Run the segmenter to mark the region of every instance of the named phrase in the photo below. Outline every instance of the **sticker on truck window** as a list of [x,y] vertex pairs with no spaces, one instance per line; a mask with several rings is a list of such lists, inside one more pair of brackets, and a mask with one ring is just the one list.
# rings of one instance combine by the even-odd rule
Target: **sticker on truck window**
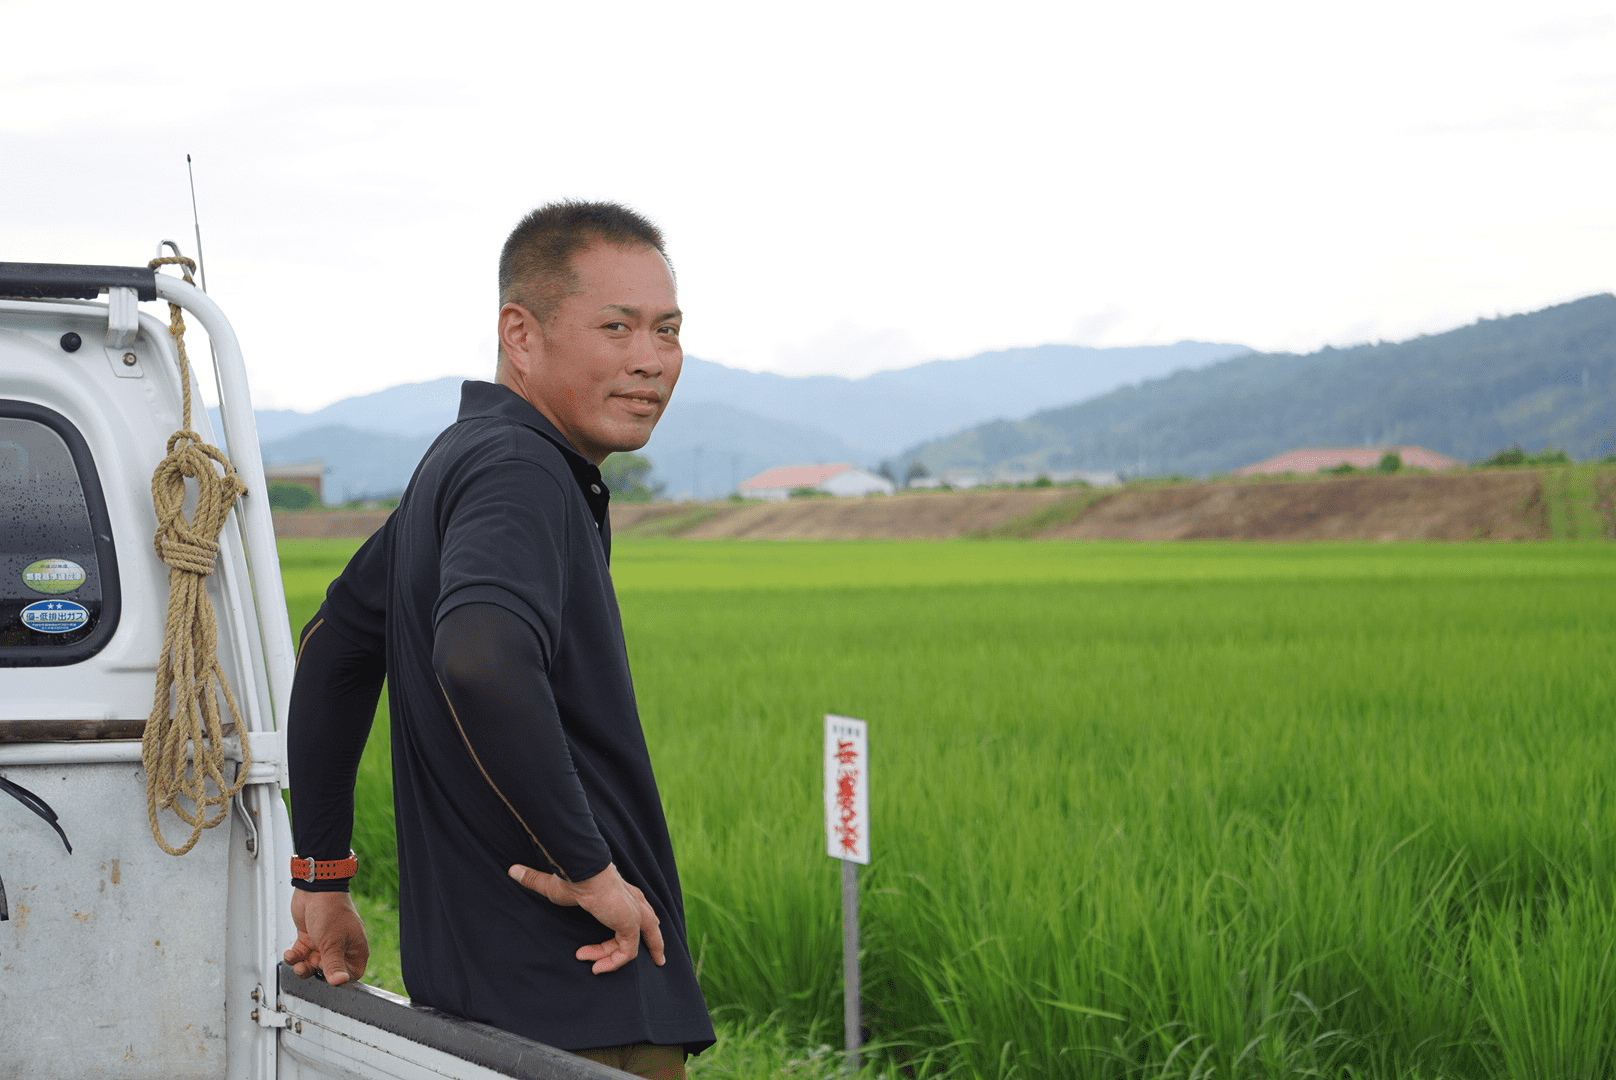
[[23,608],[20,613],[21,622],[30,629],[45,633],[66,633],[83,628],[89,623],[90,613],[86,608],[72,601],[58,600],[37,601]]
[[83,567],[68,559],[51,558],[38,560],[25,567],[22,574],[24,584],[33,591],[48,594],[60,594],[70,592],[84,584],[87,577]]

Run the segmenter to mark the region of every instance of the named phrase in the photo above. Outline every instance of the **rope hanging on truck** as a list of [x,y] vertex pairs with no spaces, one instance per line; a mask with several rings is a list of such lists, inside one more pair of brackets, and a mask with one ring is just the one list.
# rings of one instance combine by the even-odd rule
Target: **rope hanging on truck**
[[[183,336],[185,327],[180,306],[170,302],[170,333],[176,344],[183,391],[183,425],[167,441],[167,454],[153,475],[152,490],[158,525],[153,546],[169,568],[169,600],[153,708],[144,730],[142,756],[146,776],[148,815],[153,837],[160,848],[171,855],[183,855],[195,846],[203,830],[220,824],[228,815],[230,802],[245,784],[250,763],[247,733],[217,657],[217,620],[205,586],[220,548],[217,540],[233,502],[247,491],[225,454],[191,429],[191,377]],[[163,836],[157,812],[170,808],[191,827],[191,835],[180,847],[171,846]],[[229,780],[221,697],[240,741],[242,762],[233,780]],[[180,264],[185,282],[191,283],[195,262],[180,255],[153,259],[149,265]],[[196,482],[196,509],[190,521],[183,515],[187,478]]]

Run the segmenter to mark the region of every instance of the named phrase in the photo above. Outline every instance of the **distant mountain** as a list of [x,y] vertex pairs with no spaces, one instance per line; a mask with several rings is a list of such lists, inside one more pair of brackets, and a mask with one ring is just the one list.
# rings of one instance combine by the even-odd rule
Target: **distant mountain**
[[340,425],[326,425],[260,444],[265,464],[323,461],[327,469],[323,485],[326,502],[337,503],[360,499],[389,497],[402,492],[418,463],[437,434],[401,435],[359,430]]
[[[846,461],[869,466],[919,440],[943,435],[994,417],[1020,417],[1052,404],[1065,404],[1143,378],[1204,365],[1248,350],[1241,346],[1186,342],[1175,345],[1108,349],[1050,345],[988,353],[853,379],[834,376],[791,377],[742,371],[689,356],[671,407],[645,451],[668,495],[722,496],[734,490],[735,482],[776,465]],[[328,465],[327,498],[333,501],[397,494],[432,437],[455,420],[463,379],[450,377],[345,399],[313,413],[266,409],[255,413],[266,464],[321,459]]]
[[[782,462],[868,461],[871,454],[819,429],[761,417],[717,402],[682,403],[669,412],[642,453],[654,463],[653,483],[663,484],[666,498],[715,498],[730,494],[741,480]],[[326,500],[336,502],[396,495],[404,489],[418,461],[444,424],[421,436],[361,430],[343,425],[323,425],[260,444],[266,465],[315,460],[326,462]]]
[[642,453],[653,462],[655,481],[664,484],[663,497],[723,498],[737,489],[739,482],[777,465],[793,463],[870,462],[875,456],[869,449],[853,445],[820,428],[768,418],[720,402],[683,400],[677,394]]
[[1019,422],[991,422],[948,437],[923,442],[902,453],[903,462],[921,460],[934,475],[951,470],[1022,472],[1065,469],[1118,469],[1130,474],[1217,474],[1301,446],[1417,444],[1470,461],[1517,442],[1528,450],[1557,447],[1582,460],[1616,452],[1616,298],[1606,293],[1528,314],[1490,320],[1397,344],[1380,344],[1306,354],[1250,354],[1118,390],[1068,407],[1046,410]]
[[1102,349],[1056,344],[984,353],[965,359],[935,361],[900,370],[880,372],[857,379],[834,376],[788,376],[744,371],[688,357],[674,403],[719,402],[765,417],[820,428],[879,457],[892,456],[911,444],[994,419],[1016,419],[1050,407],[1075,403],[1122,386],[1251,352],[1247,346],[1183,342],[1173,345]]
[[261,444],[277,442],[290,436],[320,428],[345,427],[358,431],[382,432],[405,436],[435,435],[454,421],[458,411],[463,378],[446,377],[428,382],[404,384],[370,394],[344,399],[315,412],[303,413],[287,410],[258,410],[255,414]]
[[[325,495],[330,503],[395,495],[401,492],[432,439],[457,416],[462,378],[406,385],[338,403],[312,414],[266,410],[256,413],[265,464],[320,460],[326,464]],[[654,463],[653,483],[661,483],[668,497],[721,497],[733,491],[740,480],[784,462],[872,461],[872,452],[812,426],[763,417],[719,402],[687,402],[679,394],[643,453]]]

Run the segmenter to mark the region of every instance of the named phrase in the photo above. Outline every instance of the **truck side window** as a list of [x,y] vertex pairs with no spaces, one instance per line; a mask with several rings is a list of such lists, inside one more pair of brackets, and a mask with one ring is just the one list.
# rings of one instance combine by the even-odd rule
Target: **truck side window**
[[32,403],[0,400],[0,667],[51,666],[80,662],[99,651],[114,631],[120,610],[115,553],[107,511],[88,446],[77,430],[61,415]]

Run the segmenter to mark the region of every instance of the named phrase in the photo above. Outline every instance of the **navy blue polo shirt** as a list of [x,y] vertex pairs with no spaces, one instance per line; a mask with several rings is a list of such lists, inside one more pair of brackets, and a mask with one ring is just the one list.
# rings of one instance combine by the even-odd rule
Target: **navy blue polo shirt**
[[[714,1038],[687,947],[681,892],[670,839],[639,720],[609,568],[608,492],[595,465],[574,450],[541,412],[503,385],[466,382],[458,421],[433,443],[388,523],[357,552],[306,631],[289,723],[294,833],[299,854],[320,860],[345,856],[351,832],[352,773],[382,674],[388,679],[399,861],[401,951],[405,984],[414,1000],[570,1050],[644,1042],[701,1050]],[[660,920],[667,962],[658,968],[643,945],[637,957],[618,971],[595,976],[573,953],[611,933],[581,908],[557,906],[506,875],[513,862],[581,881],[611,863],[644,894]],[[433,670],[434,642],[447,616],[468,605],[494,605],[532,631],[531,670],[487,672],[491,709],[453,700]],[[525,687],[516,703],[498,700],[502,680]]]

